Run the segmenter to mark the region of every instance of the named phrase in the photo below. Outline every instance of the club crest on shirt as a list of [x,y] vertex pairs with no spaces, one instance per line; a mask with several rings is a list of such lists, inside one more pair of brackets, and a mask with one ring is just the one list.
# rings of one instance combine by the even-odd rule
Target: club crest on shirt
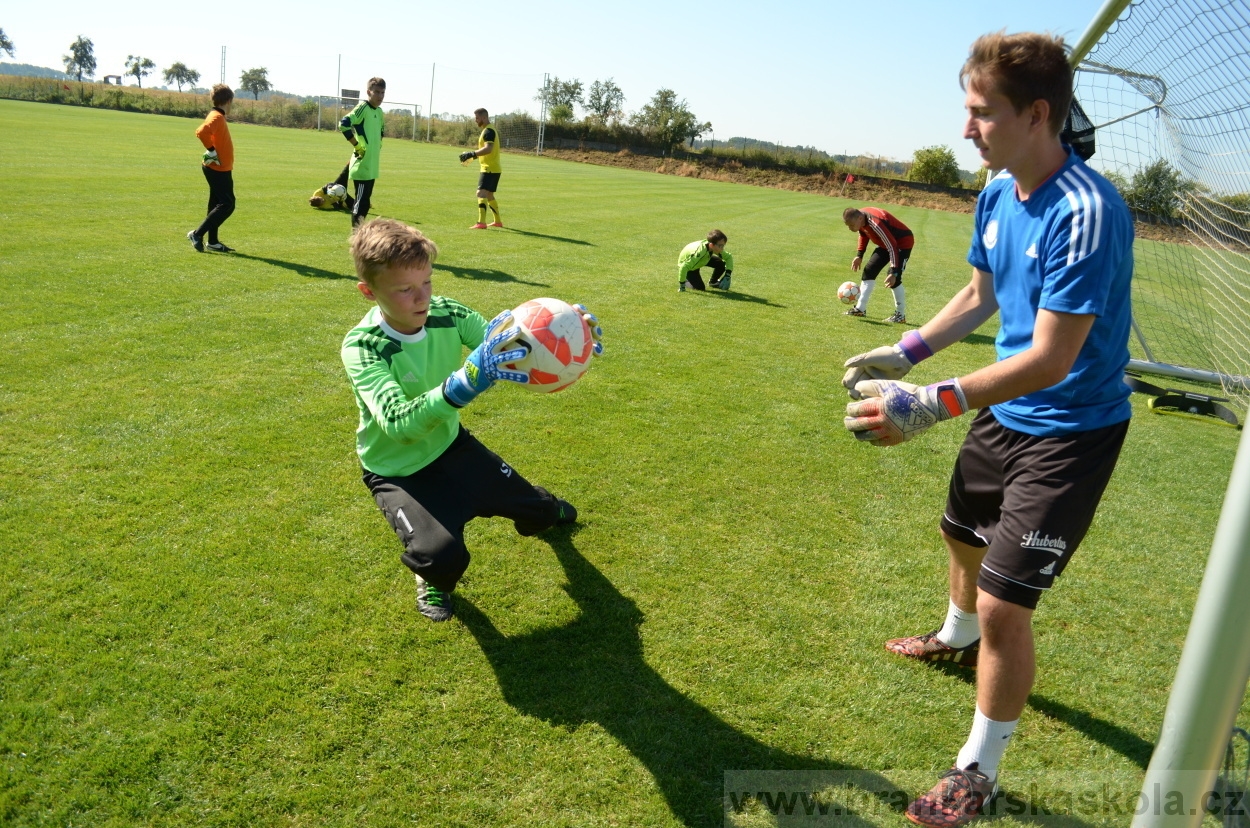
[[983,240],[984,246],[988,249],[993,249],[996,244],[998,236],[998,223],[996,219],[991,219],[986,226],[983,235]]

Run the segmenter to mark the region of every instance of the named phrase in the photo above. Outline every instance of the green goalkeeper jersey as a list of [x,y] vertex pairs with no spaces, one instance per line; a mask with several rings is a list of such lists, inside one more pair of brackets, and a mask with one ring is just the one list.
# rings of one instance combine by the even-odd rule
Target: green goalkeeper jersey
[[386,324],[376,306],[345,336],[340,355],[354,391],[358,407],[357,451],[363,468],[381,476],[398,477],[413,474],[439,457],[459,434],[459,410],[445,400],[441,383],[464,363],[464,347],[475,348],[483,341],[487,323],[481,315],[453,299],[434,295],[425,326],[415,334],[402,335]]
[[[710,243],[704,239],[688,244],[681,252],[679,256],[679,282],[684,282],[691,271],[698,269],[707,265],[713,254],[710,249]],[[723,251],[720,256],[725,265],[726,270],[732,271],[734,266],[732,254],[727,251]]]
[[352,157],[349,176],[351,180],[376,180],[379,174],[381,145],[384,132],[384,114],[380,108],[371,106],[367,101],[360,101],[352,111],[341,119],[340,128],[343,133],[353,132],[358,141],[367,145],[364,157]]

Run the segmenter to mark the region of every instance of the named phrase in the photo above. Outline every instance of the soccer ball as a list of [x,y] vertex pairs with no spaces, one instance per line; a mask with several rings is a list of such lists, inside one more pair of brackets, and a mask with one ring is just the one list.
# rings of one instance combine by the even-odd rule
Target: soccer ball
[[346,188],[343,185],[335,183],[328,186],[325,191],[328,196],[335,197],[342,197],[346,196],[347,192]]
[[580,378],[588,369],[594,346],[592,334],[581,313],[565,302],[551,298],[538,298],[524,303],[512,311],[515,322],[521,331],[521,337],[530,348],[529,354],[522,359],[505,365],[508,369],[527,373],[530,382],[520,387],[543,393],[552,393],[568,387]]
[[846,281],[840,286],[837,293],[838,298],[845,304],[853,304],[857,302],[860,294],[860,289],[857,283],[850,281]]

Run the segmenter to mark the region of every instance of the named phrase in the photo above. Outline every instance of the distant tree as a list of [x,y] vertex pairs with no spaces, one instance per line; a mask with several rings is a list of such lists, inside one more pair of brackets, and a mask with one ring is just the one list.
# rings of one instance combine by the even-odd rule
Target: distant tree
[[163,72],[163,76],[166,83],[176,83],[180,92],[184,83],[191,86],[198,82],[201,74],[197,71],[189,68],[184,64],[180,62],[176,62]]
[[694,138],[711,129],[710,123],[699,123],[697,118],[689,109],[684,99],[678,100],[677,93],[672,90],[662,88],[656,92],[652,99],[639,111],[633,114],[630,119],[630,124],[648,133],[664,149],[670,151],[689,139]]
[[11,39],[7,36],[2,28],[0,28],[0,52],[6,52],[11,57],[15,56],[15,46]]
[[561,103],[551,107],[548,110],[548,117],[551,122],[558,124],[566,124],[574,120],[574,111],[571,105]]
[[139,87],[142,88],[142,77],[147,76],[155,68],[155,64],[151,59],[139,56],[129,55],[125,65],[125,74],[135,76],[137,80]]
[[273,88],[272,84],[267,77],[267,68],[262,67],[246,70],[242,74],[240,80],[240,87],[245,90],[250,92],[254,95],[254,99],[258,99],[260,93],[269,91]]
[[583,105],[583,84],[577,79],[562,81],[557,77],[549,78],[535,96],[535,101],[545,102],[549,115],[558,107],[563,107],[567,109],[568,115],[567,120],[572,120],[573,104]]
[[973,180],[973,189],[978,190],[983,190],[988,182],[988,169],[982,166],[974,173]]
[[1178,170],[1174,169],[1163,158],[1135,173],[1124,196],[1128,206],[1137,211],[1166,219],[1176,218],[1179,212],[1181,199],[1196,188],[1193,182],[1186,181]]
[[913,164],[908,176],[909,180],[925,183],[951,187],[957,186],[959,179],[959,170],[953,149],[942,145],[917,150],[914,155]]
[[68,74],[75,76],[80,83],[85,75],[88,79],[93,76],[97,65],[93,50],[93,44],[91,40],[81,35],[70,45],[70,54],[62,58]]
[[589,111],[591,119],[605,125],[610,121],[619,121],[623,116],[623,106],[626,98],[621,90],[610,77],[607,81],[594,81],[590,88],[586,107]]

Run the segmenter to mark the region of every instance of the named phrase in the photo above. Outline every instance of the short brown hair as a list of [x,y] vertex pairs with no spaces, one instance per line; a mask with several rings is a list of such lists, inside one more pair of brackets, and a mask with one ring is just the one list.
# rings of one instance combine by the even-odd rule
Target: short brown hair
[[713,229],[707,233],[707,241],[711,244],[727,243],[727,237],[720,229]]
[[367,90],[380,89],[385,91],[386,87],[386,82],[383,78],[377,77],[369,78],[366,88]]
[[377,275],[388,268],[396,266],[421,267],[436,260],[439,251],[435,243],[418,230],[393,219],[377,219],[360,226],[352,236],[351,251],[358,277],[366,283],[372,286]]
[[474,111],[473,115],[481,115],[485,117],[489,118],[489,112],[484,108],[479,108]]
[[233,100],[234,94],[232,90],[228,85],[222,84],[217,84],[212,87],[211,94],[211,99],[214,106],[221,106]]
[[842,218],[844,223],[848,223],[853,219],[864,215],[859,209],[852,207],[848,207],[843,211]]
[[1007,34],[1001,31],[981,36],[971,46],[968,58],[960,72],[960,84],[963,89],[973,88],[982,93],[993,92],[1006,96],[1018,114],[1038,100],[1046,100],[1050,109],[1048,122],[1056,136],[1062,131],[1073,98],[1073,73],[1068,61],[1062,37],[1035,33]]

